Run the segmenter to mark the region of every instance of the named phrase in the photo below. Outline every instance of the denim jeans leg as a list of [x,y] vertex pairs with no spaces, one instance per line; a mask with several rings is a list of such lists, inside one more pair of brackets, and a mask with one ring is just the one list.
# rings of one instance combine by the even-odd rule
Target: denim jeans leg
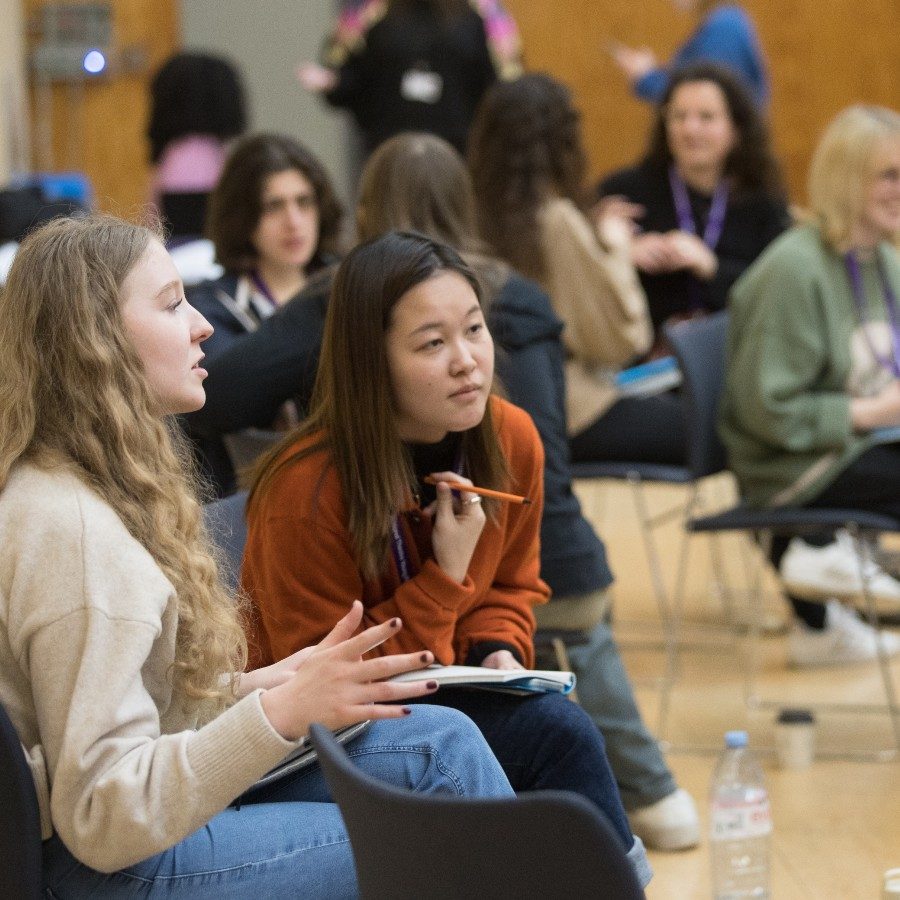
[[[230,807],[167,851],[111,875],[93,871],[75,860],[56,835],[44,844],[45,884],[59,898],[115,897],[182,898],[195,899],[298,896],[340,898],[357,896],[352,854],[339,812],[330,800],[319,768],[313,766],[308,772],[282,779],[239,807]],[[434,706],[415,708],[412,715],[400,720],[377,721],[347,748],[361,769],[392,784],[427,793],[449,793],[459,796],[513,796],[509,782],[475,725],[459,712]]]
[[673,793],[678,788],[656,741],[645,726],[635,702],[631,686],[609,626],[603,621],[595,627],[588,644],[569,648],[569,660],[577,679],[579,703],[604,735],[606,752],[626,810],[632,810],[647,806]]

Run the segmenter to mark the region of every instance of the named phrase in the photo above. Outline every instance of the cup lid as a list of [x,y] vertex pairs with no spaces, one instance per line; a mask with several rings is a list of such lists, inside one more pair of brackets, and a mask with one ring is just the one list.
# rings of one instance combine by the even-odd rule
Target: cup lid
[[812,712],[808,709],[796,708],[784,708],[779,711],[777,722],[781,724],[815,724],[815,718]]

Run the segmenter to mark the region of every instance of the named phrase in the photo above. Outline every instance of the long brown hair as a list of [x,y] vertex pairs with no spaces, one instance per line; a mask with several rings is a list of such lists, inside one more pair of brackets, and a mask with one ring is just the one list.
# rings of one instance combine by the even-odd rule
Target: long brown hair
[[511,81],[499,82],[489,90],[481,102],[469,135],[468,158],[475,193],[480,231],[495,253],[523,274],[541,281],[546,272],[537,219],[539,208],[549,197],[558,196],[570,199],[583,209],[586,202],[584,183],[586,167],[579,113],[566,86],[546,74],[532,73]]
[[697,63],[674,71],[659,105],[651,131],[645,162],[667,169],[673,159],[668,143],[666,119],[670,102],[677,89],[686,84],[709,82],[719,88],[724,99],[728,114],[737,135],[737,140],[725,162],[725,174],[730,177],[734,193],[738,195],[761,192],[780,197],[786,196],[780,168],[772,149],[768,125],[748,90],[740,80],[726,68],[710,63]]
[[479,238],[471,179],[460,153],[444,139],[428,133],[409,132],[397,135],[383,142],[368,159],[361,174],[357,210],[357,230],[360,241],[371,240],[391,230],[414,231],[450,245],[458,251],[480,278],[486,306],[495,298],[509,277],[510,271],[506,264],[489,256],[485,242]]
[[236,604],[223,588],[202,522],[200,505],[184,471],[188,454],[167,423],[160,418],[141,363],[124,326],[121,311],[121,284],[158,235],[151,230],[110,217],[94,216],[79,220],[57,220],[27,236],[19,249],[0,300],[0,490],[19,461],[69,469],[110,505],[134,538],[146,548],[177,591],[178,625],[172,686],[185,698],[222,704],[234,696],[220,680],[223,673],[241,672],[246,660],[246,645]]
[[[418,234],[392,231],[355,248],[339,266],[331,291],[316,382],[309,417],[279,445],[262,458],[254,474],[249,501],[251,511],[282,468],[323,449],[327,451],[336,470],[348,513],[348,527],[358,564],[367,577],[377,577],[387,564],[390,523],[407,502],[415,480],[410,453],[398,435],[385,339],[396,303],[412,288],[442,272],[455,272],[467,280],[481,303],[481,291],[478,279],[453,248]],[[480,424],[462,433],[462,454],[467,475],[482,486],[504,486],[508,477],[505,458],[499,444],[489,402]],[[312,439],[299,450],[286,454],[286,449],[304,437]],[[493,505],[488,504],[489,515],[497,512]]]

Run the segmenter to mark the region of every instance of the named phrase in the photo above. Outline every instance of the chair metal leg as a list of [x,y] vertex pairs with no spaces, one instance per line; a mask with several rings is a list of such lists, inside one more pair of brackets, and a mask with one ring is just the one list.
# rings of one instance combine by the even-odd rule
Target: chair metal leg
[[863,535],[855,525],[848,528],[854,540],[859,568],[867,621],[877,634],[876,651],[887,704],[886,711],[890,717],[895,743],[895,749],[892,755],[896,757],[900,752],[900,707],[897,702],[896,692],[890,667],[890,662],[881,640],[882,630],[877,612],[875,599],[871,589],[870,576],[872,551],[875,537]]
[[[810,709],[828,714],[876,714],[889,716],[894,740],[894,747],[868,752],[817,752],[817,758],[826,759],[885,762],[900,758],[900,709],[888,657],[879,641],[877,647],[878,662],[886,700],[882,703],[819,702],[807,704]],[[761,697],[756,685],[760,667],[760,658],[762,602],[761,582],[763,566],[756,566],[755,583],[750,599],[754,606],[748,638],[748,663],[745,682],[745,702],[749,710],[773,710],[782,708],[783,702]],[[871,591],[868,561],[871,553],[871,535],[865,534],[852,522],[845,525],[853,537],[860,572],[866,616],[871,626],[881,633],[874,596]],[[760,549],[764,559],[768,559],[772,535],[765,531],[760,540]]]
[[663,574],[653,530],[660,520],[668,515],[650,517],[643,491],[643,481],[635,474],[628,477],[630,484],[644,542],[653,586],[661,622],[663,647],[665,652],[665,670],[659,681],[660,696],[656,732],[657,739],[662,741],[667,721],[671,692],[677,673],[677,631],[674,623],[672,606]]

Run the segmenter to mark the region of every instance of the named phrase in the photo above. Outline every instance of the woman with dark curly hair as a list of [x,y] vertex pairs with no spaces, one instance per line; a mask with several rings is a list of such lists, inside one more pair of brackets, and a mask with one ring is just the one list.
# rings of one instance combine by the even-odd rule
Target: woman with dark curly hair
[[724,308],[731,284],[790,223],[777,161],[771,151],[768,129],[749,94],[730,72],[711,64],[697,64],[675,73],[659,107],[645,158],[635,167],[616,172],[604,180],[598,190],[609,206],[630,212],[640,230],[632,242],[632,258],[640,273],[656,330],[673,315],[679,317]]
[[471,132],[469,155],[482,234],[499,256],[543,286],[566,327],[563,336],[566,353],[566,412],[570,440],[597,426],[625,444],[626,459],[667,459],[683,445],[680,404],[668,397],[649,398],[632,424],[641,431],[625,434],[614,418],[636,401],[618,398],[615,380],[617,370],[648,351],[653,337],[645,296],[631,259],[631,222],[612,204],[591,222],[586,213],[584,181],[585,163],[579,116],[567,87],[545,74],[532,74],[493,87],[482,103]]
[[[262,133],[247,137],[234,148],[226,163],[222,176],[210,197],[206,233],[215,246],[216,259],[226,271],[218,280],[205,282],[189,290],[190,301],[215,328],[214,335],[203,344],[207,359],[213,359],[238,337],[257,328],[260,323],[305,286],[308,278],[337,258],[342,210],[328,175],[319,160],[295,139],[284,135]],[[236,484],[233,468],[220,438],[194,438],[217,493],[228,493]]]
[[202,232],[207,196],[217,182],[225,161],[229,141],[246,130],[245,96],[239,73],[227,60],[204,53],[178,53],[167,60],[155,74],[150,86],[150,112],[147,134],[154,171],[151,185],[152,197],[174,236],[198,235]]

